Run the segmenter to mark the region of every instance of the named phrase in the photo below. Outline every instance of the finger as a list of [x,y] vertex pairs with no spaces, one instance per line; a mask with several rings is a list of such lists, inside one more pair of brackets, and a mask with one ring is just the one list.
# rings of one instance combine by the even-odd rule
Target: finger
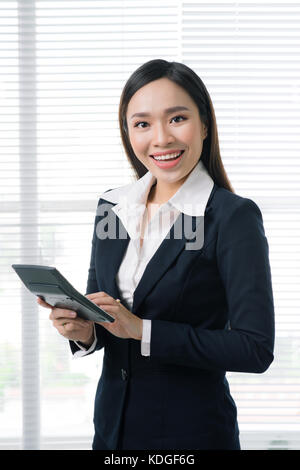
[[78,325],[75,324],[71,322],[68,322],[62,325],[64,328],[66,332],[76,331],[78,329]]
[[80,325],[76,323],[70,322],[61,322],[55,321],[54,320],[53,325],[61,334],[62,331],[66,333],[66,332],[70,333],[71,332],[82,332],[83,328],[88,328],[88,326],[86,325]]
[[63,326],[60,326],[56,327],[58,332],[63,336],[64,336],[68,333],[67,332]]
[[86,297],[90,299],[95,299],[95,298],[108,296],[108,294],[103,291],[102,291],[95,293],[87,294]]
[[77,315],[76,312],[68,309],[54,308],[52,306],[52,311],[49,317],[52,320],[63,318],[72,319],[76,318]]
[[62,326],[70,324],[74,326],[74,328],[79,328],[86,327],[92,322],[87,321],[83,319],[79,319],[71,320],[68,318],[61,318],[57,320],[52,321],[54,322],[53,323],[56,327],[58,326]]
[[120,307],[124,307],[121,303],[120,299],[115,299],[111,297],[108,299],[101,299],[100,304],[99,302],[99,307],[106,306],[116,307],[120,309]]
[[120,312],[120,308],[118,304],[116,305],[112,305],[104,304],[106,305],[101,304],[99,307],[108,313],[113,313],[114,315],[118,315]]
[[69,323],[67,323],[63,325],[57,325],[56,328],[57,330],[62,336],[67,337],[72,333],[76,332],[76,328]]
[[109,296],[105,297],[99,298],[97,300],[97,304],[100,305],[120,305],[120,299],[114,299],[113,297]]
[[113,302],[108,300],[98,299],[97,301],[93,301],[96,305],[104,310],[105,310],[107,306],[108,308],[108,306],[113,305]]
[[37,297],[37,300],[38,304],[39,304],[44,307],[47,308],[53,308],[53,306],[49,304],[39,297]]
[[61,319],[59,320],[55,320],[53,323],[53,325],[57,328],[62,327],[66,328],[69,324],[71,326],[72,323],[66,319]]

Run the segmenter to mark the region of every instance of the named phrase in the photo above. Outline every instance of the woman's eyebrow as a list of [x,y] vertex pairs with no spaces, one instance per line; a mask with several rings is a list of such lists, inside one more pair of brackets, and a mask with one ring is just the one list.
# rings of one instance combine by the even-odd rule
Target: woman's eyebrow
[[[179,111],[189,111],[189,109],[187,107],[183,106],[173,106],[175,107],[171,107],[164,110],[164,114],[170,114]],[[150,116],[150,114],[145,112],[140,112],[132,115],[130,119],[132,119],[135,117],[145,117]]]

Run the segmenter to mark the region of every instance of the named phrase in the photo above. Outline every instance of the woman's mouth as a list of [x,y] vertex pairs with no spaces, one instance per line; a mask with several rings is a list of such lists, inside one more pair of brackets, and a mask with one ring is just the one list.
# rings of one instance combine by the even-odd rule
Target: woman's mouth
[[184,151],[183,149],[180,153],[174,154],[163,155],[159,156],[155,156],[155,157],[151,155],[151,157],[154,161],[155,165],[161,168],[170,168],[176,166],[182,158]]

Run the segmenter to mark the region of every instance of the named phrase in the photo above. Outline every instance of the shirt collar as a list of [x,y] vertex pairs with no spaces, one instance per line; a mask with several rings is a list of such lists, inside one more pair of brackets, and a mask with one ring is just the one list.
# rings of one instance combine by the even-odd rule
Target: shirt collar
[[[214,185],[213,180],[201,160],[199,161],[189,175],[183,184],[174,195],[170,198],[168,202],[162,205],[161,208],[166,208],[174,207],[182,213],[193,216],[199,216],[204,215],[205,210],[209,197]],[[132,213],[136,213],[144,209],[150,189],[156,181],[156,178],[149,170],[144,176],[135,182],[110,191],[102,194],[100,197],[104,200],[117,204],[113,210],[117,213],[123,209]]]

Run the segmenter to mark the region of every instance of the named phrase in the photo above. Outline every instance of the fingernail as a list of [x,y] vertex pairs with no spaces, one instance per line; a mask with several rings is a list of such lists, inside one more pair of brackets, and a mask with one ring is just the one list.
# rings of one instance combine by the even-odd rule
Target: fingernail
[[76,317],[76,312],[71,312],[70,315],[72,317]]

